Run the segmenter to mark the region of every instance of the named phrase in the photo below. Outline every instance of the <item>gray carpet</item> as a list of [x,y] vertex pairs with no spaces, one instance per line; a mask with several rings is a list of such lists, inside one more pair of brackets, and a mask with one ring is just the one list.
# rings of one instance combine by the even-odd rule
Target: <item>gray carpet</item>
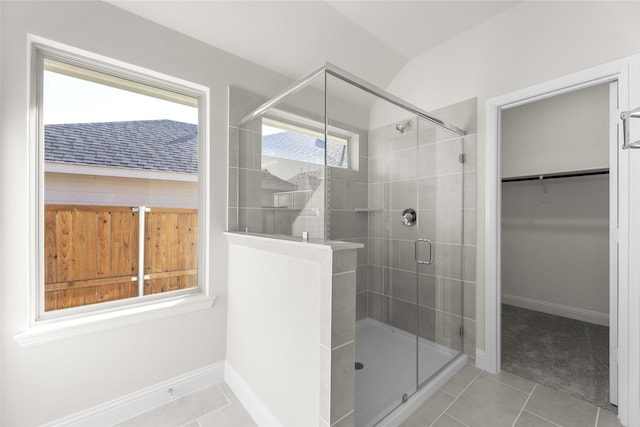
[[566,392],[575,397],[592,403],[606,409],[616,411],[616,407],[609,403],[609,327],[601,326],[502,304],[502,369],[512,373],[558,390]]

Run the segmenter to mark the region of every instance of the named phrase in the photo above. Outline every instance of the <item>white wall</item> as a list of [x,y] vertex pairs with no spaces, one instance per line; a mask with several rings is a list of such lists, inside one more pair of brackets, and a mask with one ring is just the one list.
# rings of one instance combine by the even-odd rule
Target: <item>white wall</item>
[[[0,279],[2,371],[1,425],[38,425],[125,395],[187,372],[224,360],[226,352],[226,244],[222,235],[226,222],[226,197],[228,110],[228,86],[234,84],[268,96],[289,84],[289,80],[231,55],[101,2],[20,2],[2,1],[1,42],[2,61],[1,76],[2,97],[0,171],[2,202],[0,207],[2,268]],[[218,298],[214,308],[191,313],[23,349],[13,337],[25,330],[28,324],[29,256],[33,242],[29,242],[29,194],[32,166],[29,162],[28,125],[28,33],[33,34],[203,85],[211,88],[211,201],[211,285]]]
[[[0,2],[0,101],[2,98],[2,71],[3,57],[2,40],[3,40],[1,28],[3,9],[3,2]],[[2,225],[2,210],[0,207],[0,308],[2,305],[2,270],[3,258],[2,254],[3,248],[2,239],[3,233],[1,223]],[[2,354],[2,339],[0,339],[0,423],[1,423],[3,411],[2,410]],[[0,102],[0,129],[2,129],[3,116],[2,114],[3,106],[2,108],[3,102]],[[0,201],[3,201],[2,179],[0,173]],[[0,136],[0,164],[2,164],[3,155],[2,154],[2,139]],[[0,330],[1,332],[3,323],[2,316],[0,316]]]
[[[265,250],[231,243],[229,247],[229,288],[228,345],[227,362],[250,387],[257,397],[283,426],[309,426],[318,424],[320,393],[320,339],[321,263],[311,257],[307,259],[300,255],[309,251],[301,247],[292,246],[289,242],[267,241]],[[331,253],[328,248],[317,252],[323,252],[330,261]]]
[[[607,174],[594,176],[544,180],[544,185],[534,181],[509,182],[502,185],[502,259],[501,288],[503,302],[556,315],[607,325],[609,308],[609,182]],[[503,177],[533,176],[554,173],[595,169],[609,169],[609,84],[606,83],[504,110],[501,117],[501,164]]]
[[[476,305],[477,309],[477,349],[484,350],[484,258],[485,222],[484,183],[482,178],[485,172],[485,105],[489,98],[636,53],[640,50],[640,28],[637,24],[640,17],[640,2],[523,2],[408,62],[386,89],[428,111],[472,97],[478,97],[478,244]],[[371,112],[372,126],[389,121],[383,108],[376,107]]]
[[609,83],[595,86],[545,99],[504,110],[501,117],[501,165],[503,178],[595,169],[609,168]]
[[609,175],[592,176],[552,179],[546,181],[546,194],[540,183],[533,181],[510,182],[502,184],[502,272],[501,279],[503,302],[561,316],[608,325],[609,300]]

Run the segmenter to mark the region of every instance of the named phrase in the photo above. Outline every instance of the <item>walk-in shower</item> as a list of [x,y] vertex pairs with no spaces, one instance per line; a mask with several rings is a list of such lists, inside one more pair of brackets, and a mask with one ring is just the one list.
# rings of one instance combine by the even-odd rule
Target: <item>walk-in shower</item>
[[430,116],[418,108],[331,65],[327,64],[240,120],[230,140],[230,154],[238,166],[230,168],[229,230],[292,239],[317,241],[338,240],[364,244],[357,254],[355,317],[342,324],[355,323],[355,380],[354,419],[357,426],[375,425],[407,401],[454,361],[463,357],[463,288],[465,196],[465,132]]

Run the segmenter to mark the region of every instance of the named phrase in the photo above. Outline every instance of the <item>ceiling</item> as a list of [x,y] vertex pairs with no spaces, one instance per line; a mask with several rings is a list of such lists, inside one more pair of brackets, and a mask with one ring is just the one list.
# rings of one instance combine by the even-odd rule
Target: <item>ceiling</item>
[[113,5],[295,79],[301,78],[326,62],[330,62],[378,86],[385,88],[408,60],[459,34],[515,5],[519,1],[432,1],[424,0],[402,1],[375,0],[367,1],[319,1],[309,0],[287,1],[221,1],[213,0],[191,1],[150,1],[106,0]]

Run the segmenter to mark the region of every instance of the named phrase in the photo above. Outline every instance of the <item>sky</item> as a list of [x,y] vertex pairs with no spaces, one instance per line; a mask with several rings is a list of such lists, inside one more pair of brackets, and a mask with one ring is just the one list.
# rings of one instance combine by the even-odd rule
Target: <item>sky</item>
[[45,70],[44,77],[44,124],[82,123],[141,120],[148,120],[169,119],[188,123],[197,124],[198,112],[196,108],[99,84]]

